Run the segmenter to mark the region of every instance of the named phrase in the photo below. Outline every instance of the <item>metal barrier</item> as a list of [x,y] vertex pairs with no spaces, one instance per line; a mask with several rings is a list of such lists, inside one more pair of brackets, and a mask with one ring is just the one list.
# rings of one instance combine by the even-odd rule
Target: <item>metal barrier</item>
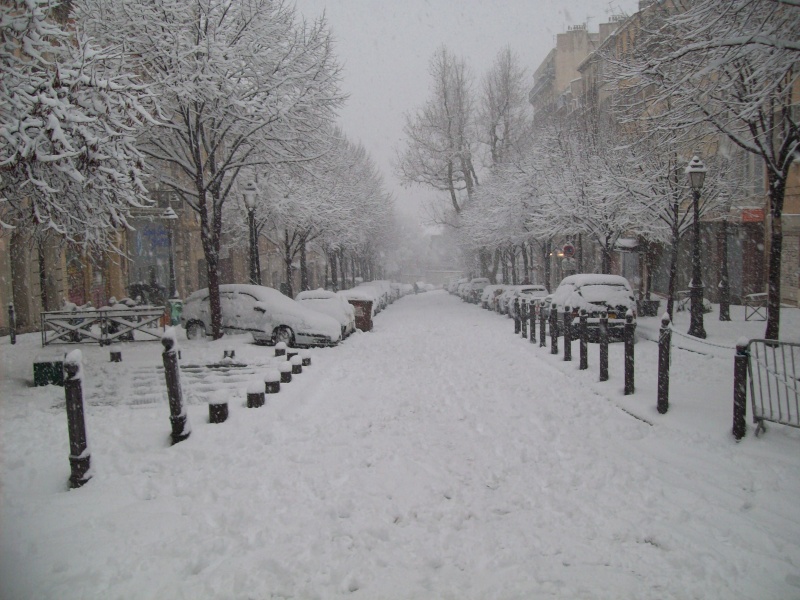
[[800,383],[798,369],[800,365],[800,344],[757,339],[749,342],[747,347],[748,361],[748,373],[753,413],[753,420],[756,425],[756,435],[765,430],[764,421],[768,421],[800,428]]
[[744,299],[745,313],[745,321],[755,320],[759,320],[763,321],[767,320],[767,307],[768,293],[755,293],[746,295]]
[[52,311],[41,313],[41,326],[42,346],[54,343],[97,343],[101,345],[109,345],[114,342],[131,341],[157,341],[161,339],[161,331],[160,322],[165,313],[162,307],[143,307],[124,309]]

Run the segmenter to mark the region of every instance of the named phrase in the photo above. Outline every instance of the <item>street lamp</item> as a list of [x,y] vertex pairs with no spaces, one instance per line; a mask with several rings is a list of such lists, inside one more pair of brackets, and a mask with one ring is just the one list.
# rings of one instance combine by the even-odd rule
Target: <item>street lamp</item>
[[167,220],[168,246],[169,289],[169,298],[177,298],[177,293],[176,278],[174,260],[173,224],[179,217],[171,207],[167,207],[161,215],[162,219]]
[[258,240],[255,222],[255,216],[256,200],[258,192],[255,182],[249,180],[244,187],[244,202],[248,211],[249,233],[250,240],[249,245],[249,280],[252,285],[261,285],[260,270],[258,251]]
[[692,267],[692,280],[690,284],[690,322],[689,335],[700,338],[706,338],[703,321],[703,288],[700,257],[700,238],[699,201],[707,170],[701,159],[696,154],[691,160],[685,170],[693,193],[693,211],[694,215],[693,228]]

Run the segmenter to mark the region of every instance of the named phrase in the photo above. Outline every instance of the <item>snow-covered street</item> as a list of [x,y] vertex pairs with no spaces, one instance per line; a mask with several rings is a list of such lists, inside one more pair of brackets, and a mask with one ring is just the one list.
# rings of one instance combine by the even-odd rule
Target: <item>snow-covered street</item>
[[[31,387],[31,358],[41,350],[37,334],[22,336],[14,348],[3,338],[0,371],[0,597],[7,599],[453,598],[800,599],[800,431],[774,425],[759,439],[751,433],[737,445],[730,434],[732,353],[673,352],[672,410],[662,417],[655,411],[655,345],[646,338],[652,323],[640,322],[636,395],[622,397],[621,344],[611,347],[612,381],[598,384],[595,355],[587,372],[512,334],[513,323],[440,291],[405,297],[377,316],[374,332],[356,334],[337,348],[312,350],[312,366],[259,409],[245,408],[246,385],[275,363],[272,348],[253,346],[248,335],[211,342],[181,340],[184,365],[218,361],[229,346],[248,368],[224,376],[182,375],[193,433],[189,439],[171,447],[160,350],[154,342],[124,346],[124,363],[108,363],[108,349],[82,346],[86,368],[86,409],[93,478],[79,490],[67,491],[69,450],[62,387]],[[206,400],[221,393],[230,395],[231,417],[222,425],[208,425]]]

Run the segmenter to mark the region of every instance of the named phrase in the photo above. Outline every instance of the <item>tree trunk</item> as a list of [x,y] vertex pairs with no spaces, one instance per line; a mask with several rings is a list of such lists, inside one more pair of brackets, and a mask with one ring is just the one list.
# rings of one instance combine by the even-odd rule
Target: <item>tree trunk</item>
[[523,282],[529,283],[532,281],[530,271],[530,267],[529,263],[528,256],[525,244],[524,243],[520,245],[522,251],[521,253],[523,261]]
[[764,339],[775,340],[779,339],[780,325],[780,307],[781,285],[780,277],[781,273],[782,243],[783,238],[782,231],[782,218],[780,212],[773,210],[771,229],[768,267],[767,325]]
[[44,242],[40,238],[37,242],[38,266],[38,273],[40,288],[40,293],[41,311],[46,311],[50,310],[50,305],[47,284],[47,275]]
[[550,292],[554,291],[551,284],[551,265],[550,256],[552,244],[551,238],[545,241],[543,248],[543,253],[544,275],[545,285]]
[[286,295],[292,299],[294,296],[293,292],[292,269],[292,263],[293,257],[291,251],[291,245],[288,230],[284,229],[284,261],[286,281]]
[[330,269],[332,288],[334,292],[339,291],[339,275],[337,265],[337,254],[335,250],[328,253],[330,265]]
[[307,261],[307,254],[305,241],[302,241],[300,249],[300,266],[301,282],[300,286],[302,291],[306,291],[310,289],[308,268]]
[[579,233],[577,237],[576,252],[576,265],[577,273],[584,273],[583,260],[583,243],[582,234]]
[[669,277],[668,286],[667,313],[671,321],[673,320],[674,309],[675,291],[677,279],[677,269],[680,237],[679,233],[678,226],[674,224],[672,232],[672,240],[670,252]]
[[728,223],[726,219],[721,222],[720,243],[720,279],[719,290],[720,296],[719,301],[720,305],[719,316],[719,321],[730,321],[730,288],[728,268]]
[[518,285],[519,281],[517,269],[517,264],[515,248],[514,249],[513,245],[509,251],[509,258],[511,273],[512,285]]
[[213,339],[219,339],[223,334],[222,329],[221,308],[219,290],[219,254],[221,223],[221,210],[217,211],[212,204],[212,214],[210,220],[205,197],[201,196],[200,207],[201,229],[201,240],[206,261],[212,334]]

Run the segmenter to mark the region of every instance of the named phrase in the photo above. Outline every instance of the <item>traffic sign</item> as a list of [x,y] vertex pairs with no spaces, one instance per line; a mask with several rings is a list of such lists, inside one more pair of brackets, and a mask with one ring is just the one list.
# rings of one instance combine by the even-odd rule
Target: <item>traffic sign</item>
[[564,256],[568,258],[572,258],[575,254],[575,248],[572,244],[568,243],[566,244],[565,244],[562,251]]

